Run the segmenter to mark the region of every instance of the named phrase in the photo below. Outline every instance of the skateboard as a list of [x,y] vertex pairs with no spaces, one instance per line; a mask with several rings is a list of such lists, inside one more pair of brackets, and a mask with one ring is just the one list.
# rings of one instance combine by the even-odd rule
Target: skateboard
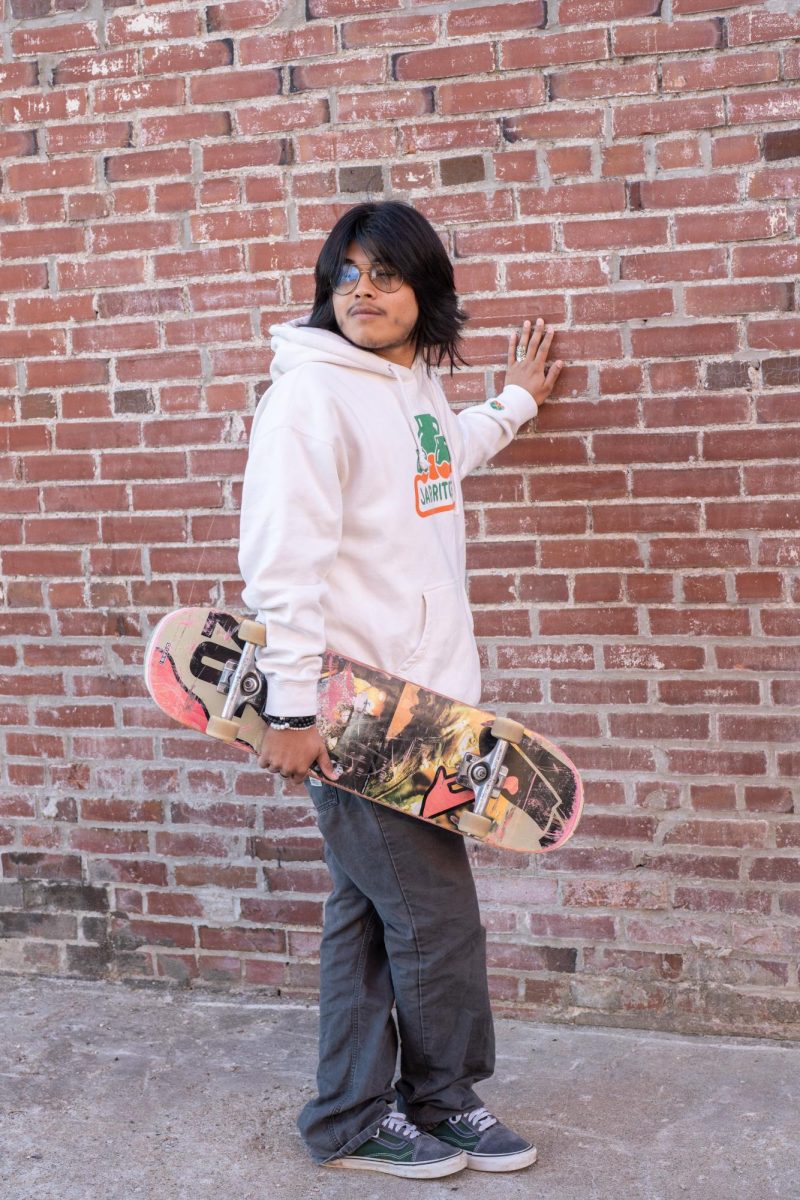
[[[336,786],[403,813],[495,847],[527,853],[540,853],[557,849],[575,832],[582,806],[582,783],[576,767],[555,744],[518,724],[329,650],[324,653],[318,691],[317,724],[337,770]],[[149,639],[144,664],[146,686],[157,705],[180,724],[226,741],[243,751],[258,752],[265,727],[267,679],[255,666],[256,648],[266,643],[264,625],[214,608],[182,608],[163,616]]]

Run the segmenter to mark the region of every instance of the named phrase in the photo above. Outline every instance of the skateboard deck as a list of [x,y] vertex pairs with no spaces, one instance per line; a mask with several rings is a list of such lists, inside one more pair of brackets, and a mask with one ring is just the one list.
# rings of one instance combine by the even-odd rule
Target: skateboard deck
[[[582,783],[576,767],[550,740],[517,726],[516,741],[499,743],[492,731],[495,715],[329,650],[324,653],[318,692],[317,724],[338,772],[335,786],[459,834],[458,821],[471,812],[477,793],[484,795],[481,834],[467,833],[492,846],[528,853],[542,853],[558,848],[574,833],[582,807]],[[212,608],[182,608],[164,616],[149,638],[144,665],[146,685],[157,706],[181,724],[205,734],[210,719],[222,715],[230,680],[247,645],[238,634],[242,617]],[[267,711],[265,677],[254,667],[241,677],[248,694],[236,708],[235,747],[257,754],[266,725],[260,713]],[[464,782],[464,763],[470,754],[483,763],[492,752],[500,753],[505,771],[490,795]]]

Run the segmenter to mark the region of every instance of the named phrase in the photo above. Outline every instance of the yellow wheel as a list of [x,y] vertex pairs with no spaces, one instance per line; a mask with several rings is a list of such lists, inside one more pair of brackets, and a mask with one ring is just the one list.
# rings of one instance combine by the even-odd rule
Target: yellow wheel
[[493,826],[493,822],[488,818],[467,810],[459,814],[458,819],[458,829],[460,833],[470,836],[482,839],[490,832]]
[[249,619],[245,619],[240,623],[237,634],[240,640],[259,646],[266,646],[266,630],[264,625],[260,622]]
[[209,718],[206,730],[207,734],[220,740],[227,742],[231,742],[235,740],[239,732],[240,720],[230,720],[215,716]]
[[502,739],[515,744],[520,744],[523,740],[525,736],[525,727],[520,723],[510,719],[502,717],[496,717],[491,728],[491,733],[495,738]]

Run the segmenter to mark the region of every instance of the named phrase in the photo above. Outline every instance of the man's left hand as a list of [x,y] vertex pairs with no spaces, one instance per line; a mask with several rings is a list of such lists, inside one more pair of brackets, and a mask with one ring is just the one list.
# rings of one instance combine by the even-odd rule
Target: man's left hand
[[[545,364],[554,333],[553,327],[545,327],[540,317],[532,330],[530,320],[525,320],[521,334],[514,331],[509,336],[508,358],[505,385],[514,384],[521,386],[531,393],[539,406],[548,398],[563,367],[561,359],[551,364],[545,373]],[[518,345],[524,356],[519,361],[516,356]]]

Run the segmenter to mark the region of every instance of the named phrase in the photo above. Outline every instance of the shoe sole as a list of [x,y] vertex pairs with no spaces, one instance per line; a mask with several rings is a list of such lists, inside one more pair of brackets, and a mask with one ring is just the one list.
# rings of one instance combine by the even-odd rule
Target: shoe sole
[[462,1170],[468,1165],[466,1154],[462,1152],[450,1158],[427,1163],[407,1164],[384,1162],[374,1159],[347,1157],[333,1160],[323,1164],[325,1167],[343,1169],[368,1170],[409,1178],[423,1179],[444,1177]]
[[533,1147],[529,1150],[503,1156],[483,1156],[467,1154],[467,1167],[472,1170],[483,1172],[492,1172],[497,1173],[514,1171],[531,1165],[537,1161],[537,1149]]

